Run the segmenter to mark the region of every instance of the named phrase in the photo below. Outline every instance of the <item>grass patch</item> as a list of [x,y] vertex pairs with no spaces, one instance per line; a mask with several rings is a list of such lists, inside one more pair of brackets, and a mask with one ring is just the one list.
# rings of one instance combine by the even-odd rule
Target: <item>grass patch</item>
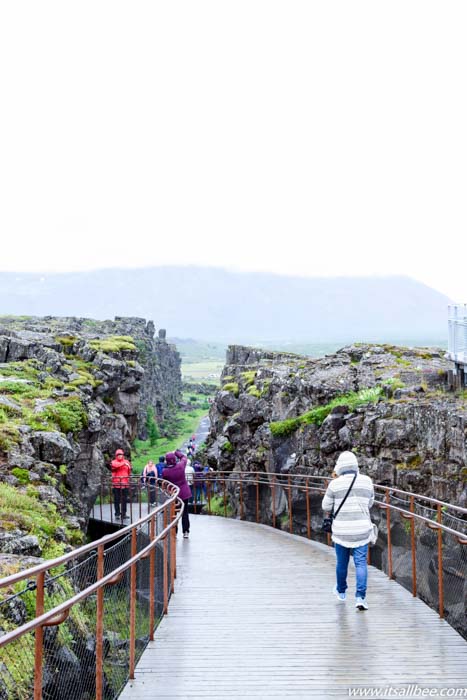
[[335,407],[344,405],[348,407],[349,411],[353,411],[357,407],[369,403],[374,403],[381,397],[382,391],[381,387],[374,387],[369,389],[365,389],[358,392],[353,392],[343,395],[337,397],[327,404],[323,406],[319,406],[297,417],[280,421],[270,423],[271,434],[275,437],[283,437],[289,435],[303,425],[312,424],[320,426]]
[[62,555],[65,546],[63,542],[58,542],[53,539],[58,527],[64,528],[68,541],[75,545],[81,544],[83,537],[81,531],[70,529],[65,521],[58,512],[55,505],[38,499],[37,492],[33,486],[29,485],[25,491],[4,483],[0,483],[0,526],[7,530],[13,525],[25,531],[29,534],[37,536],[43,551],[42,556],[47,559]]
[[226,506],[224,511],[224,500],[223,496],[215,495],[210,498],[210,514],[220,516],[233,517],[234,511],[232,507],[228,501],[226,502]]
[[156,440],[155,444],[151,448],[150,440],[143,441],[139,440],[135,440],[133,444],[132,462],[133,472],[137,474],[141,473],[148,460],[152,459],[157,463],[160,456],[180,448],[182,444],[190,438],[197,428],[201,419],[207,415],[206,409],[195,409],[188,412],[179,412],[176,422],[173,435],[166,437],[162,437]]

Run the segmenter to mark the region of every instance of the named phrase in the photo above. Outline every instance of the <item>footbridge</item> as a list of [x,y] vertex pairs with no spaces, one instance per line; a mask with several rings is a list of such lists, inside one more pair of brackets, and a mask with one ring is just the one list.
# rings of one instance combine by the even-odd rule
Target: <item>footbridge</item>
[[377,485],[377,501],[371,514],[379,526],[378,542],[371,548],[367,612],[358,612],[353,605],[354,578],[351,571],[347,601],[341,603],[333,596],[334,556],[326,535],[322,535],[320,503],[326,483],[323,479],[296,474],[288,476],[243,473],[209,474],[202,483],[201,502],[193,502],[189,540],[176,533],[181,505],[176,487],[158,480],[155,494],[135,480],[129,492],[129,521],[114,520],[110,485],[104,482],[92,516],[113,523],[114,532],[58,559],[13,574],[0,581],[2,617],[12,622],[0,638],[0,697],[7,700],[46,699],[253,698],[422,697],[467,697],[467,533],[467,510],[440,501]]

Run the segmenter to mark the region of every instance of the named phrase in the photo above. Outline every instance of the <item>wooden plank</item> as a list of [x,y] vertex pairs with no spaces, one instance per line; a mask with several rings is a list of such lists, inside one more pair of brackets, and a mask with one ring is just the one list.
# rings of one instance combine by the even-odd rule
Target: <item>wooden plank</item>
[[255,524],[206,516],[191,516],[190,540],[177,539],[177,589],[171,600],[169,612],[158,628],[155,641],[145,651],[136,669],[136,679],[127,685],[121,696],[122,700],[145,700],[149,698],[325,698],[348,697],[348,687],[400,686],[461,687],[467,684],[467,644],[452,628],[427,606],[381,572],[369,567],[368,612],[356,611],[353,600],[355,581],[352,563],[350,567],[348,600],[340,604],[333,594],[335,561],[333,551],[324,545]]

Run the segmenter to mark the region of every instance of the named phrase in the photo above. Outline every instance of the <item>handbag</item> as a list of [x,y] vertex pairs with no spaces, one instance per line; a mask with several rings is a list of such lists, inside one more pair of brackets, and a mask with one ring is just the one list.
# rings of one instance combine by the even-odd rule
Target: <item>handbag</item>
[[345,502],[352,488],[357,477],[357,474],[355,474],[347,492],[345,496],[335,514],[331,513],[330,516],[323,519],[322,527],[322,531],[326,533],[332,533],[332,525],[333,521],[337,516]]

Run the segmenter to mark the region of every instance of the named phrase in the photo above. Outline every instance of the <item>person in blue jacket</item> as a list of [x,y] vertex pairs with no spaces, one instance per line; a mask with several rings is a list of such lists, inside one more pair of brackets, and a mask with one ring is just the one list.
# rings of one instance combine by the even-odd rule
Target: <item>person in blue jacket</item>
[[164,469],[166,466],[165,460],[165,456],[161,456],[160,458],[159,456],[159,461],[156,466],[157,468],[157,472],[158,478],[162,478],[162,474]]

